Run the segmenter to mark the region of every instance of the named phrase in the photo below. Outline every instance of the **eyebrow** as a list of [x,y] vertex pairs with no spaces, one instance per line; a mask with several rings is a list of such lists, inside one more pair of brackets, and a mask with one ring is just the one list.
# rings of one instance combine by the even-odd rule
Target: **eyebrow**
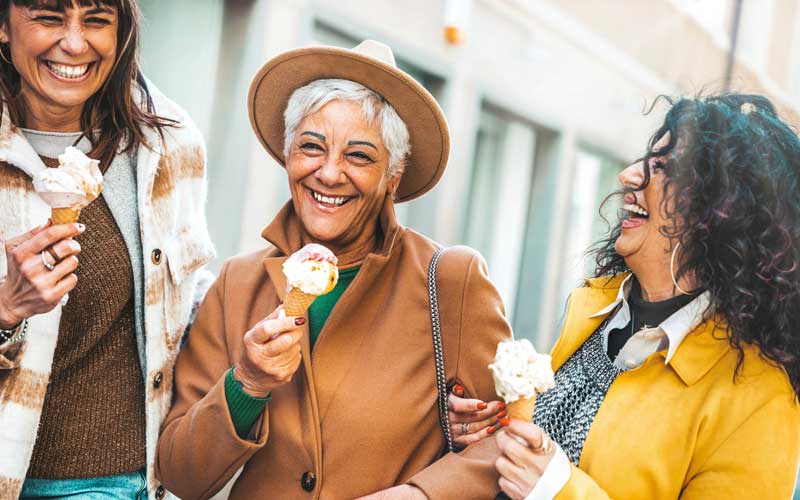
[[323,135],[315,132],[309,131],[305,131],[300,134],[301,136],[305,135],[309,135],[318,139],[322,141],[326,141],[326,137]]
[[378,148],[373,144],[369,142],[365,141],[350,141],[349,140],[348,145],[353,146],[360,145],[367,146],[371,147],[377,151],[378,151]]
[[[59,7],[55,5],[39,4],[35,4],[28,8],[32,11],[42,11],[58,13],[63,13],[63,10],[58,8]],[[115,11],[111,8],[103,5],[97,5],[86,13],[87,15],[106,14],[113,15]]]

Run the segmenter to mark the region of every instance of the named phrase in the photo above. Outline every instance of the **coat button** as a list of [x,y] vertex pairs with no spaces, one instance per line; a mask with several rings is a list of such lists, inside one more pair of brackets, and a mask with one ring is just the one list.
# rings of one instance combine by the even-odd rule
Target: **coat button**
[[154,377],[153,381],[153,385],[154,389],[158,389],[161,385],[163,380],[163,376],[162,372],[158,372]]
[[315,488],[316,482],[316,477],[314,473],[310,472],[305,472],[302,477],[301,484],[304,490],[311,492]]
[[161,263],[162,257],[162,251],[157,248],[152,251],[151,255],[151,259],[153,264],[158,265]]
[[156,491],[155,496],[156,499],[159,500],[163,499],[165,495],[165,490],[163,486],[159,485]]

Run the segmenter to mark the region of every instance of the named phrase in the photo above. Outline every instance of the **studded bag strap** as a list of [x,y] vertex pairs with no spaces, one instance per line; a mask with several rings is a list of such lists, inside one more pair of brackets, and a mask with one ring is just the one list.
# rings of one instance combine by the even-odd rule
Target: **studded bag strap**
[[446,440],[448,451],[453,452],[454,446],[448,416],[446,376],[442,338],[436,279],[436,275],[439,261],[445,249],[441,248],[434,253],[429,266],[428,275],[428,293],[434,351],[438,400],[439,421]]

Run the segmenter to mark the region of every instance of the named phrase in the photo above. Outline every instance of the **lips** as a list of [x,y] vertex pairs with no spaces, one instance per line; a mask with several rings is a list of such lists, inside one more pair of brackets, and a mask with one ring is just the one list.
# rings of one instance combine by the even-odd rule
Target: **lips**
[[45,60],[43,63],[50,73],[59,80],[76,82],[83,81],[87,76],[95,63],[91,62],[77,65],[73,64],[68,64],[58,63],[53,61]]
[[346,204],[354,198],[354,196],[332,194],[330,193],[323,193],[307,187],[305,188],[310,197],[320,206],[327,209],[336,209]]

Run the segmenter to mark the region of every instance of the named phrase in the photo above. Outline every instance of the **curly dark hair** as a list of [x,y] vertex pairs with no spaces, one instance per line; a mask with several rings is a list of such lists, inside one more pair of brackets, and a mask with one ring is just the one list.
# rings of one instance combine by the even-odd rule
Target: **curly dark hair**
[[[794,129],[780,119],[773,104],[765,96],[727,93],[719,95],[675,100],[662,96],[671,106],[661,126],[652,136],[643,160],[646,166],[652,158],[667,157],[659,166],[665,173],[663,208],[671,223],[659,229],[665,236],[681,243],[681,260],[675,276],[691,275],[698,285],[710,293],[711,308],[727,322],[726,337],[739,354],[737,374],[743,362],[743,344],[757,345],[765,358],[784,368],[796,395],[800,399],[800,141]],[[620,220],[593,249],[596,262],[595,276],[607,276],[630,270],[613,247],[621,232]],[[654,151],[655,145],[669,131],[669,144]],[[643,184],[637,189],[645,189],[650,179],[650,171],[645,167]]]

